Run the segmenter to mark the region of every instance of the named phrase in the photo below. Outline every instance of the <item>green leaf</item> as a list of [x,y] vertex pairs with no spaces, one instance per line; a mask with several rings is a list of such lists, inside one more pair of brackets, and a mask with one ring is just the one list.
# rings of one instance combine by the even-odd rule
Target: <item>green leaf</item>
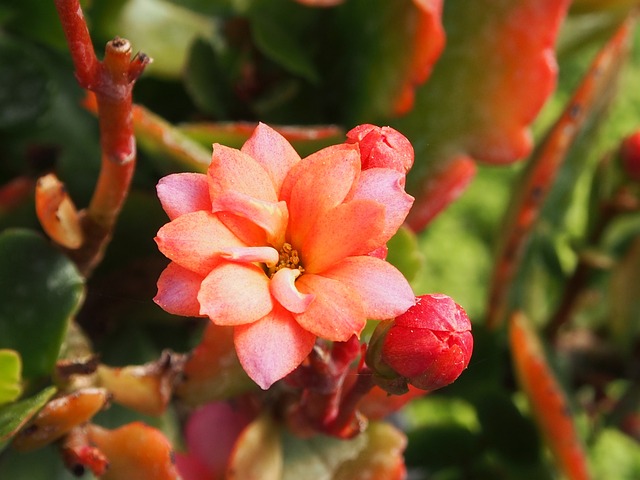
[[640,446],[637,442],[616,430],[610,429],[606,429],[599,436],[591,451],[594,478],[625,480],[631,480],[640,478]]
[[13,401],[18,398],[22,391],[21,384],[21,362],[19,354],[15,351],[11,350],[0,349],[0,405]]
[[518,464],[524,466],[532,466],[541,462],[540,438],[533,423],[523,415],[514,404],[509,394],[505,392],[492,391],[487,393],[476,400],[477,414],[480,421],[485,442],[505,460],[511,464]]
[[252,16],[251,22],[253,37],[259,49],[267,56],[290,72],[299,75],[304,78],[313,83],[319,82],[319,76],[313,63],[310,59],[309,55],[295,37],[291,35],[283,24],[273,19],[272,17],[258,13]]
[[155,61],[145,70],[151,74],[166,78],[175,78],[181,75],[186,61],[189,47],[197,37],[214,38],[216,34],[217,25],[212,19],[195,13],[183,7],[161,0],[129,0],[118,14],[112,16],[110,21],[105,27],[108,35],[121,35],[130,41],[135,51],[141,51],[150,56]]
[[0,84],[2,88],[0,92],[0,128],[15,127],[35,120],[48,109],[50,101],[50,83],[47,73],[41,65],[42,61],[33,49],[29,48],[27,44],[14,42],[1,38],[0,43],[0,65],[12,67],[0,69]]
[[0,233],[0,348],[10,348],[18,351],[23,359],[23,375],[27,378],[48,374],[54,365],[70,318],[78,308],[84,292],[83,280],[70,260],[54,248],[41,236],[28,230],[12,229]]
[[[408,0],[352,0],[339,7],[337,23],[332,32],[330,41],[336,39],[335,51],[340,53],[331,57],[332,65],[328,68],[335,67],[335,89],[344,89],[344,115],[346,125],[368,122],[378,123],[378,119],[388,118],[393,114],[399,95],[411,75],[411,65],[415,48],[419,48],[416,41],[419,18],[419,9],[416,2]],[[429,32],[427,48],[441,41],[435,32]],[[424,69],[428,69],[430,65],[420,65]]]
[[191,47],[185,68],[184,82],[187,90],[194,102],[202,111],[214,116],[225,118],[230,108],[230,104],[234,97],[233,91],[228,84],[229,69],[219,64],[219,58],[211,43],[201,39],[197,39]]
[[11,438],[38,412],[56,392],[56,387],[48,387],[39,393],[27,399],[18,402],[0,406],[0,451],[4,447]]
[[389,251],[386,260],[400,270],[410,283],[416,278],[424,266],[424,255],[419,248],[416,235],[406,227],[402,226],[398,231],[390,240],[387,244]]
[[284,454],[284,473],[282,480],[312,479],[317,480],[332,480],[339,467],[345,462],[356,459],[367,446],[367,440],[366,435],[359,435],[350,440],[341,440],[336,438],[319,435],[308,439],[302,440],[285,432],[282,438],[282,446]]

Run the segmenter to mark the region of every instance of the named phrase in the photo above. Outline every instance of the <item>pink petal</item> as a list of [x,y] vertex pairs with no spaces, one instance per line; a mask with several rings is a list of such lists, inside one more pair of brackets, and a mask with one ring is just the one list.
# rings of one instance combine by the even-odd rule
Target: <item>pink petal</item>
[[212,478],[222,478],[226,470],[231,453],[240,434],[252,419],[248,412],[236,405],[226,402],[214,402],[206,405],[194,411],[189,418],[185,427],[184,436],[191,456],[203,463],[206,467]]
[[[295,247],[302,244],[307,234],[317,219],[322,217],[331,209],[342,203],[352,189],[360,171],[360,162],[357,147],[336,149],[327,148],[303,160],[294,166],[285,180],[281,194],[281,199],[286,201],[289,208],[289,228],[291,244]],[[289,182],[291,186],[289,199],[283,197]]]
[[340,281],[318,275],[304,273],[297,281],[296,284],[301,293],[314,294],[316,298],[303,313],[293,315],[298,323],[306,330],[322,338],[333,341],[346,341],[353,335],[359,335],[366,323],[366,316],[358,293]]
[[288,210],[285,202],[270,202],[259,200],[251,196],[233,191],[220,194],[212,203],[212,210],[215,212],[229,212],[251,221],[265,231],[267,241],[274,245],[283,245],[285,238],[285,234],[288,221]]
[[263,389],[267,389],[275,382],[288,374],[301,364],[311,351],[315,342],[316,337],[299,326],[290,313],[280,306],[276,306],[271,313],[258,321],[248,325],[239,326],[234,329],[236,351],[241,364],[248,375]]
[[169,313],[183,316],[200,317],[200,305],[197,300],[197,296],[203,277],[172,262],[171,262],[160,276],[157,283],[158,291],[153,300],[157,304],[162,308]]
[[155,240],[161,252],[170,259],[185,268],[205,276],[220,262],[220,253],[224,248],[245,246],[213,213],[198,211],[182,215],[162,227],[159,231]]
[[407,281],[399,270],[387,262],[371,256],[348,257],[333,268],[322,273],[323,277],[331,278],[339,281],[358,293],[363,305],[366,317],[372,319],[390,319],[402,314],[415,304],[415,296]]
[[279,193],[283,182],[289,171],[293,166],[300,161],[300,157],[288,141],[281,135],[270,127],[260,122],[251,136],[242,147],[241,151],[247,154],[257,161],[268,173],[273,183],[276,192]]
[[179,173],[163,177],[159,182],[157,186],[157,194],[163,208],[171,220],[182,215],[200,210],[211,211],[211,203],[209,195],[209,189],[206,175],[195,173]]
[[269,267],[277,265],[279,261],[279,255],[278,251],[271,247],[234,247],[222,250],[221,257],[227,260],[240,263],[254,263],[252,262],[264,263]]
[[413,203],[414,199],[404,191],[404,185],[405,175],[394,170],[383,168],[372,168],[362,172],[357,185],[353,199],[369,199],[384,204],[385,208],[385,224],[383,232],[384,244],[392,237],[403,223]]
[[200,313],[209,317],[214,324],[234,326],[254,322],[269,313],[273,308],[273,302],[269,289],[269,280],[263,270],[252,264],[239,264],[228,262],[224,262],[210,272],[203,281],[197,297],[201,306]]
[[268,173],[256,160],[241,151],[218,144],[214,144],[212,160],[208,170],[209,192],[213,202],[221,194],[231,191],[236,192],[269,202],[277,202],[278,198],[274,186]]
[[304,312],[312,301],[314,300],[315,296],[311,294],[302,294],[295,286],[295,280],[300,274],[299,269],[282,268],[273,275],[270,284],[270,289],[273,296],[286,310],[295,313],[300,313]]
[[301,249],[301,256],[302,264],[307,271],[313,273],[319,273],[349,256],[364,255],[374,250],[382,245],[384,241],[383,233],[385,208],[382,204],[369,200],[354,200],[334,208],[320,218],[309,233]]
[[175,464],[182,480],[216,480],[217,477],[208,469],[200,459],[191,454],[183,454],[179,452],[175,452]]

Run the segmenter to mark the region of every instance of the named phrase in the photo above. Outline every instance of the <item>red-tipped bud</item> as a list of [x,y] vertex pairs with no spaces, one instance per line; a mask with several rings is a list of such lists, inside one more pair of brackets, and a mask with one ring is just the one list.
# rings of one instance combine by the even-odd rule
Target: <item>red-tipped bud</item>
[[407,173],[413,164],[414,158],[414,151],[412,145],[406,137],[396,130],[390,127],[380,127],[368,124],[363,124],[354,128],[347,133],[347,143],[356,143],[359,145],[363,170],[370,168],[387,168],[396,170],[404,174]]
[[622,165],[627,175],[634,181],[640,182],[640,131],[638,131],[633,134],[625,138],[622,142],[620,152],[620,156],[622,161]]
[[372,338],[367,362],[377,375],[378,384],[392,393],[401,393],[408,383],[421,389],[431,391],[445,386],[453,382],[469,364],[473,347],[473,340],[470,321],[464,310],[449,297],[441,294],[419,296],[415,305],[394,320],[381,323]]

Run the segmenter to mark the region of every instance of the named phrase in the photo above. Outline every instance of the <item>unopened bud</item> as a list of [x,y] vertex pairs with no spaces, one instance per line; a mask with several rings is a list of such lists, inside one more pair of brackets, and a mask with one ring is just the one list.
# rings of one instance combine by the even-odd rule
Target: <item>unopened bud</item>
[[354,128],[347,133],[347,143],[356,143],[359,145],[363,171],[369,168],[387,168],[396,170],[404,174],[407,173],[413,164],[414,158],[414,151],[412,145],[406,137],[396,130],[390,127],[380,127],[368,124],[364,124]]
[[465,311],[448,296],[440,294],[418,296],[416,304],[403,314],[393,320],[381,322],[372,337],[367,355],[367,363],[374,372],[377,383],[391,393],[403,393],[407,388],[407,383],[424,390],[432,391],[443,387],[453,382],[469,364],[473,347],[473,340],[470,321]]

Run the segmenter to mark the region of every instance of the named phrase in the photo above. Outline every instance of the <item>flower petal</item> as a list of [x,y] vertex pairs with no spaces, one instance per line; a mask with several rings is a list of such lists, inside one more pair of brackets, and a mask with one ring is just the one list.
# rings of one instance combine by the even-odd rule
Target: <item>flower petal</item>
[[220,253],[224,248],[245,246],[213,213],[200,211],[182,215],[160,228],[155,240],[161,252],[170,259],[185,268],[205,276],[220,262]]
[[235,344],[238,357],[246,373],[263,389],[267,389],[275,382],[288,374],[301,364],[311,351],[314,345],[316,337],[299,326],[290,313],[280,306],[276,306],[272,312],[256,322],[248,325],[237,326],[234,330]]
[[252,418],[247,408],[243,408],[241,402],[236,403],[226,402],[216,402],[206,404],[193,412],[189,417],[185,426],[184,435],[192,462],[195,460],[201,462],[209,473],[209,477],[192,477],[196,480],[218,479],[223,477],[230,457],[238,437],[245,427],[251,423]]
[[359,335],[366,323],[366,316],[358,293],[340,281],[318,275],[305,273],[297,280],[296,285],[300,292],[317,296],[304,312],[299,314],[294,314],[295,320],[306,330],[322,338],[333,341],[346,341],[353,335]]
[[300,249],[302,264],[307,271],[313,273],[319,273],[349,256],[364,255],[383,245],[385,239],[383,236],[385,207],[377,202],[369,200],[354,200],[347,203],[337,206],[318,220],[308,235],[305,242]]
[[153,300],[157,304],[162,308],[169,313],[183,316],[196,317],[200,317],[200,305],[197,300],[197,296],[203,277],[172,262],[171,262],[160,276],[157,283],[158,291]]
[[413,203],[414,199],[404,191],[405,175],[395,170],[383,168],[372,168],[362,172],[354,193],[354,199],[369,199],[384,204],[385,208],[385,224],[383,232],[384,242],[388,241],[397,231],[404,221]]
[[[281,245],[284,243],[287,224],[288,222],[288,210],[285,202],[269,202],[257,199],[251,196],[233,191],[220,194],[212,203],[212,210],[215,212],[228,212],[249,220],[264,230],[266,234],[266,238],[269,243],[273,245]],[[228,225],[232,231],[233,226]]]
[[254,322],[269,313],[273,308],[273,300],[269,291],[269,279],[259,267],[251,264],[240,264],[229,262],[224,262],[210,272],[203,281],[197,297],[201,306],[200,313],[209,317],[214,324],[234,326]]
[[402,314],[415,304],[415,296],[407,281],[400,271],[386,261],[370,256],[359,256],[347,258],[334,267],[322,273],[323,277],[331,278],[339,281],[358,293],[363,305],[365,314],[369,319],[390,319]]
[[274,186],[268,173],[256,160],[241,151],[218,144],[214,144],[213,149],[212,162],[209,167],[208,172],[209,190],[210,196],[213,201],[221,194],[232,191],[248,195],[257,199],[276,203],[278,199]]
[[257,161],[268,173],[273,183],[276,192],[279,193],[282,185],[287,174],[294,165],[300,161],[300,157],[288,141],[280,134],[270,127],[260,122],[251,136],[242,147],[241,151],[247,154]]
[[211,201],[209,195],[209,189],[206,175],[197,173],[179,173],[166,176],[160,179],[156,188],[158,197],[161,203],[163,208],[171,220],[182,215],[200,210],[211,211]]
[[264,263],[268,266],[275,266],[279,260],[279,255],[278,251],[271,247],[234,247],[232,248],[223,249],[221,256],[223,258],[230,261],[242,263],[251,263],[255,262]]
[[[291,245],[300,246],[317,219],[322,217],[330,210],[342,203],[352,189],[360,171],[360,161],[357,147],[353,147],[336,149],[328,148],[306,158],[294,166],[285,180],[281,194],[281,199],[286,201],[289,208],[289,229]],[[285,192],[290,192],[289,197],[285,198]]]
[[270,289],[273,296],[286,310],[295,313],[300,313],[304,312],[315,297],[313,294],[302,294],[295,286],[295,279],[301,274],[299,269],[282,268],[273,275],[270,284]]

